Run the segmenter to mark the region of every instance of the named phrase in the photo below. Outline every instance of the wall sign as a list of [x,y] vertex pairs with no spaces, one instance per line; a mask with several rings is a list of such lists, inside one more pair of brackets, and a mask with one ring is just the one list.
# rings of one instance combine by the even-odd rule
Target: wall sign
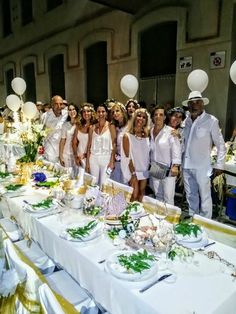
[[210,55],[210,69],[224,68],[225,64],[225,51],[220,51],[218,52],[212,52]]
[[179,60],[179,71],[182,72],[187,72],[192,70],[192,56],[187,56],[189,57],[180,57]]

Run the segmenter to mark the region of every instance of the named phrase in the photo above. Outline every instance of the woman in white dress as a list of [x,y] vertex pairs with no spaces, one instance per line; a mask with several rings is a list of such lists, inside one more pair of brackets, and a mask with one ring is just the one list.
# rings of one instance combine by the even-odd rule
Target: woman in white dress
[[122,170],[124,177],[129,184],[134,190],[131,198],[131,202],[136,200],[141,202],[144,195],[148,177],[149,177],[149,172],[148,170],[150,162],[149,159],[150,148],[149,137],[149,132],[150,118],[148,113],[146,109],[142,108],[136,110],[125,134],[124,133],[122,144],[123,144],[121,160],[121,164]]
[[164,107],[158,106],[154,108],[152,113],[152,117],[154,125],[152,128],[150,133],[151,137],[151,161],[158,162],[165,165],[170,168],[169,174],[165,178],[160,180],[153,177],[150,178],[150,184],[154,191],[156,198],[169,204],[174,204],[175,184],[177,176],[179,172],[179,167],[181,163],[181,146],[178,137],[172,134],[174,129],[169,126],[165,125],[166,113]]
[[72,148],[72,140],[78,120],[78,109],[74,104],[70,104],[68,108],[68,116],[67,121],[63,124],[62,128],[62,132],[61,139],[59,145],[59,158],[61,165],[67,167],[67,168],[72,167],[74,167],[74,158]]
[[84,103],[81,108],[80,112],[81,116],[80,122],[77,124],[73,137],[72,142],[72,146],[75,162],[75,163],[78,167],[82,166],[85,170],[86,164],[87,145],[88,143],[88,135],[90,126],[94,123],[94,112],[93,105],[89,103]]
[[123,175],[121,169],[121,145],[122,139],[125,129],[127,126],[128,119],[126,110],[123,104],[118,102],[112,106],[111,111],[111,115],[112,119],[111,124],[115,125],[116,131],[116,142],[115,163],[115,167],[111,175],[111,179],[124,184],[124,180]]
[[87,151],[86,168],[86,172],[90,173],[95,176],[100,187],[103,185],[107,177],[109,177],[115,165],[114,161],[116,148],[116,133],[115,126],[110,124],[107,120],[108,110],[105,104],[102,104],[97,107],[96,115],[97,119],[97,123],[89,128],[89,133],[88,146]]

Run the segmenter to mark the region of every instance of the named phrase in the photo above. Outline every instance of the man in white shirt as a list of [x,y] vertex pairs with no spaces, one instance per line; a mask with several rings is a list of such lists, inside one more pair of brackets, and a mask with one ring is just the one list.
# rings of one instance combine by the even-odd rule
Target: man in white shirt
[[226,152],[224,140],[220,130],[218,120],[212,115],[205,112],[204,108],[209,102],[208,98],[203,98],[200,92],[196,91],[192,91],[189,95],[188,100],[184,101],[183,105],[187,104],[190,114],[186,119],[183,133],[184,149],[182,166],[183,170],[184,184],[190,215],[199,214],[210,219],[212,216],[212,208],[211,187],[210,176],[212,175],[211,156],[211,152],[213,144],[217,147],[217,161],[215,166],[213,175],[216,176],[222,173]]
[[59,144],[61,137],[62,126],[65,121],[67,117],[67,114],[62,114],[63,99],[59,96],[57,95],[52,98],[51,104],[53,109],[48,110],[50,111],[44,113],[42,116],[42,124],[45,126],[43,127],[49,129],[49,132],[47,136],[44,141],[44,151],[45,149],[44,158],[47,160],[55,163],[59,161]]

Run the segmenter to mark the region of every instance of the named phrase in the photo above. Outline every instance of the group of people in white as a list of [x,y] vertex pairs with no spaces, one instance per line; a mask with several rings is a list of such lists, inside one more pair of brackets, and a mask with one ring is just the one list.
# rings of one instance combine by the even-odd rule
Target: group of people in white
[[[188,99],[183,102],[183,107],[176,107],[167,112],[163,106],[155,106],[150,114],[145,108],[141,108],[135,100],[131,99],[124,105],[116,101],[108,102],[98,105],[95,112],[93,105],[89,103],[85,103],[79,108],[73,104],[69,104],[67,110],[63,109],[63,99],[57,95],[52,98],[51,104],[52,108],[41,116],[41,121],[46,129],[50,129],[44,143],[44,158],[52,162],[60,162],[63,167],[71,167],[75,170],[82,166],[89,173],[96,177],[97,183],[102,187],[107,177],[124,184],[128,184],[133,187],[132,201],[137,200],[141,202],[148,182],[154,193],[156,198],[170,204],[174,204],[174,200],[176,179],[182,170],[185,191],[190,215],[196,213],[211,218],[212,214],[211,183],[210,178],[212,174],[211,151],[213,144],[217,149],[217,161],[214,167],[213,175],[220,175],[224,168],[224,161],[226,152],[224,140],[220,130],[218,120],[213,116],[205,112],[205,107],[210,101],[202,96],[199,91],[194,91],[189,94]],[[165,166],[168,170],[163,178],[159,179],[151,175],[149,170],[152,163]]]

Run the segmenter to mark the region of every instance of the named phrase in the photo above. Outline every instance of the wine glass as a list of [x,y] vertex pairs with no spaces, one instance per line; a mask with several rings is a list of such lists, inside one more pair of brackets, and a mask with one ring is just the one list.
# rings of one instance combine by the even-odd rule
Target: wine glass
[[160,205],[156,205],[155,211],[154,215],[156,219],[160,222],[166,218],[168,214],[167,207],[165,202],[164,202]]

